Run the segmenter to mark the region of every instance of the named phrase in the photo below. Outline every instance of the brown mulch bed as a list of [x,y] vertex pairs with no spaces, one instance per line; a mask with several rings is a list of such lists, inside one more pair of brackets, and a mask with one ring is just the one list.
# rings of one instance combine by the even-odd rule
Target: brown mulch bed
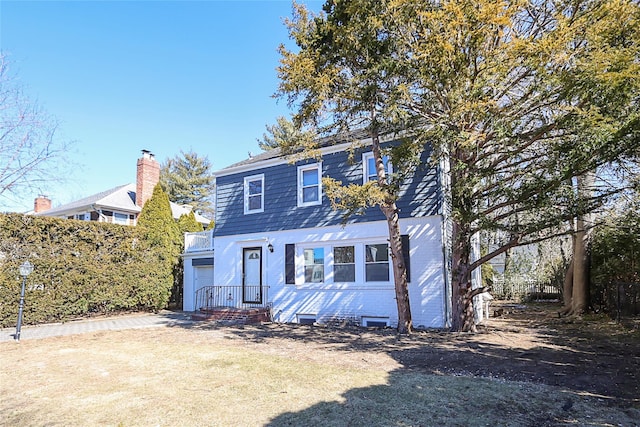
[[[417,370],[434,374],[471,376],[538,383],[555,386],[576,393],[595,396],[612,405],[640,407],[640,329],[617,324],[604,316],[593,316],[580,319],[558,318],[559,307],[558,303],[518,304],[499,302],[492,306],[492,311],[503,307],[503,315],[487,320],[475,334],[453,333],[442,331],[419,331],[409,336],[398,336],[393,329],[369,329],[347,326],[339,327],[268,324],[253,326],[228,326],[224,328],[225,337],[258,346],[271,346],[273,352],[281,352],[290,357],[314,358],[313,348],[323,349],[323,359],[329,354],[344,363],[357,364],[387,363],[389,371],[397,369]],[[369,353],[372,358],[350,358],[346,355],[355,350],[356,354]],[[194,327],[203,330],[221,327],[210,323],[204,323]],[[375,354],[392,356],[393,363],[383,362],[389,358],[376,358]]]

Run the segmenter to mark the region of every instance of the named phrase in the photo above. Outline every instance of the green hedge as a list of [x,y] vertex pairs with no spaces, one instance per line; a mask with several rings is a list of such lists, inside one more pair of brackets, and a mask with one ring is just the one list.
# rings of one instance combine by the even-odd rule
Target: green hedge
[[111,224],[11,214],[0,215],[0,326],[7,327],[16,325],[21,285],[18,266],[28,259],[34,266],[34,272],[28,277],[24,313],[24,324],[34,324],[61,321],[98,313],[112,313],[122,311],[156,311],[167,306],[172,280],[167,279],[167,269],[159,266],[166,263],[165,256],[149,245],[138,228]]

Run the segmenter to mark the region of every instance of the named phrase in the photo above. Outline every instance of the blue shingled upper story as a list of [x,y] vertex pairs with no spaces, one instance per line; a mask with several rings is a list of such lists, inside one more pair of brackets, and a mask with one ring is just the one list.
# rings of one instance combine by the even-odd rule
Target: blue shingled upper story
[[[222,236],[310,228],[342,224],[342,212],[333,210],[327,197],[323,194],[321,205],[298,207],[297,166],[314,163],[318,160],[307,160],[290,163],[278,156],[277,151],[264,153],[224,169],[216,179],[216,205],[215,236]],[[430,153],[426,149],[422,156],[421,163],[415,174],[403,183],[397,205],[400,211],[400,218],[421,217],[440,214],[442,206],[442,195],[438,169],[428,161]],[[322,158],[322,177],[331,177],[346,185],[350,183],[363,184],[362,153],[369,152],[370,148],[357,149],[352,162],[347,151],[341,151],[324,154]],[[264,212],[244,214],[244,178],[264,173]],[[379,207],[368,208],[364,215],[352,216],[347,223],[356,223],[385,220]],[[238,169],[237,173],[228,172]]]

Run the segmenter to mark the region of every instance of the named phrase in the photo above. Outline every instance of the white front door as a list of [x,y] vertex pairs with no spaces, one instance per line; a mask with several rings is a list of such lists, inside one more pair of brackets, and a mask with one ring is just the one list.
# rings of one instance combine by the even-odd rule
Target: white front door
[[243,248],[243,274],[242,293],[243,303],[247,303],[262,304],[262,248],[258,247],[252,248]]

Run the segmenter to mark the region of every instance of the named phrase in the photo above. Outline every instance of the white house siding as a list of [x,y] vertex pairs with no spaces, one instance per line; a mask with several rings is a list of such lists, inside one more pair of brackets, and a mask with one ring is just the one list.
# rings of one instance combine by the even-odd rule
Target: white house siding
[[[214,243],[215,261],[214,284],[239,286],[242,282],[242,248],[262,247],[263,259],[262,281],[269,286],[269,300],[272,304],[274,320],[281,322],[298,322],[298,315],[311,315],[320,323],[336,318],[360,321],[362,316],[388,318],[391,326],[397,325],[397,316],[392,267],[389,282],[364,282],[364,244],[388,243],[388,229],[385,221],[363,223],[285,231],[227,236],[216,236]],[[401,220],[401,232],[410,236],[410,256],[411,278],[409,289],[414,326],[440,328],[446,326],[445,301],[445,279],[443,270],[442,223],[441,215]],[[334,283],[332,279],[332,246],[354,245],[356,253],[356,282],[346,283]],[[304,259],[301,252],[304,247],[325,247],[325,283],[304,283]],[[296,244],[296,284],[285,284],[285,248],[287,244]],[[195,310],[194,306],[187,304],[194,299],[187,292],[196,293],[193,284],[193,273],[186,273],[190,263],[185,258],[185,310]],[[269,253],[268,244],[273,245],[274,251]]]
[[184,259],[183,282],[184,286],[183,293],[183,309],[187,311],[195,311],[200,308],[196,306],[195,295],[198,289],[207,286],[213,285],[214,281],[214,265],[202,265],[194,266],[194,260],[198,260],[211,259],[213,253],[209,252],[201,252],[199,253],[188,253],[184,255]]

